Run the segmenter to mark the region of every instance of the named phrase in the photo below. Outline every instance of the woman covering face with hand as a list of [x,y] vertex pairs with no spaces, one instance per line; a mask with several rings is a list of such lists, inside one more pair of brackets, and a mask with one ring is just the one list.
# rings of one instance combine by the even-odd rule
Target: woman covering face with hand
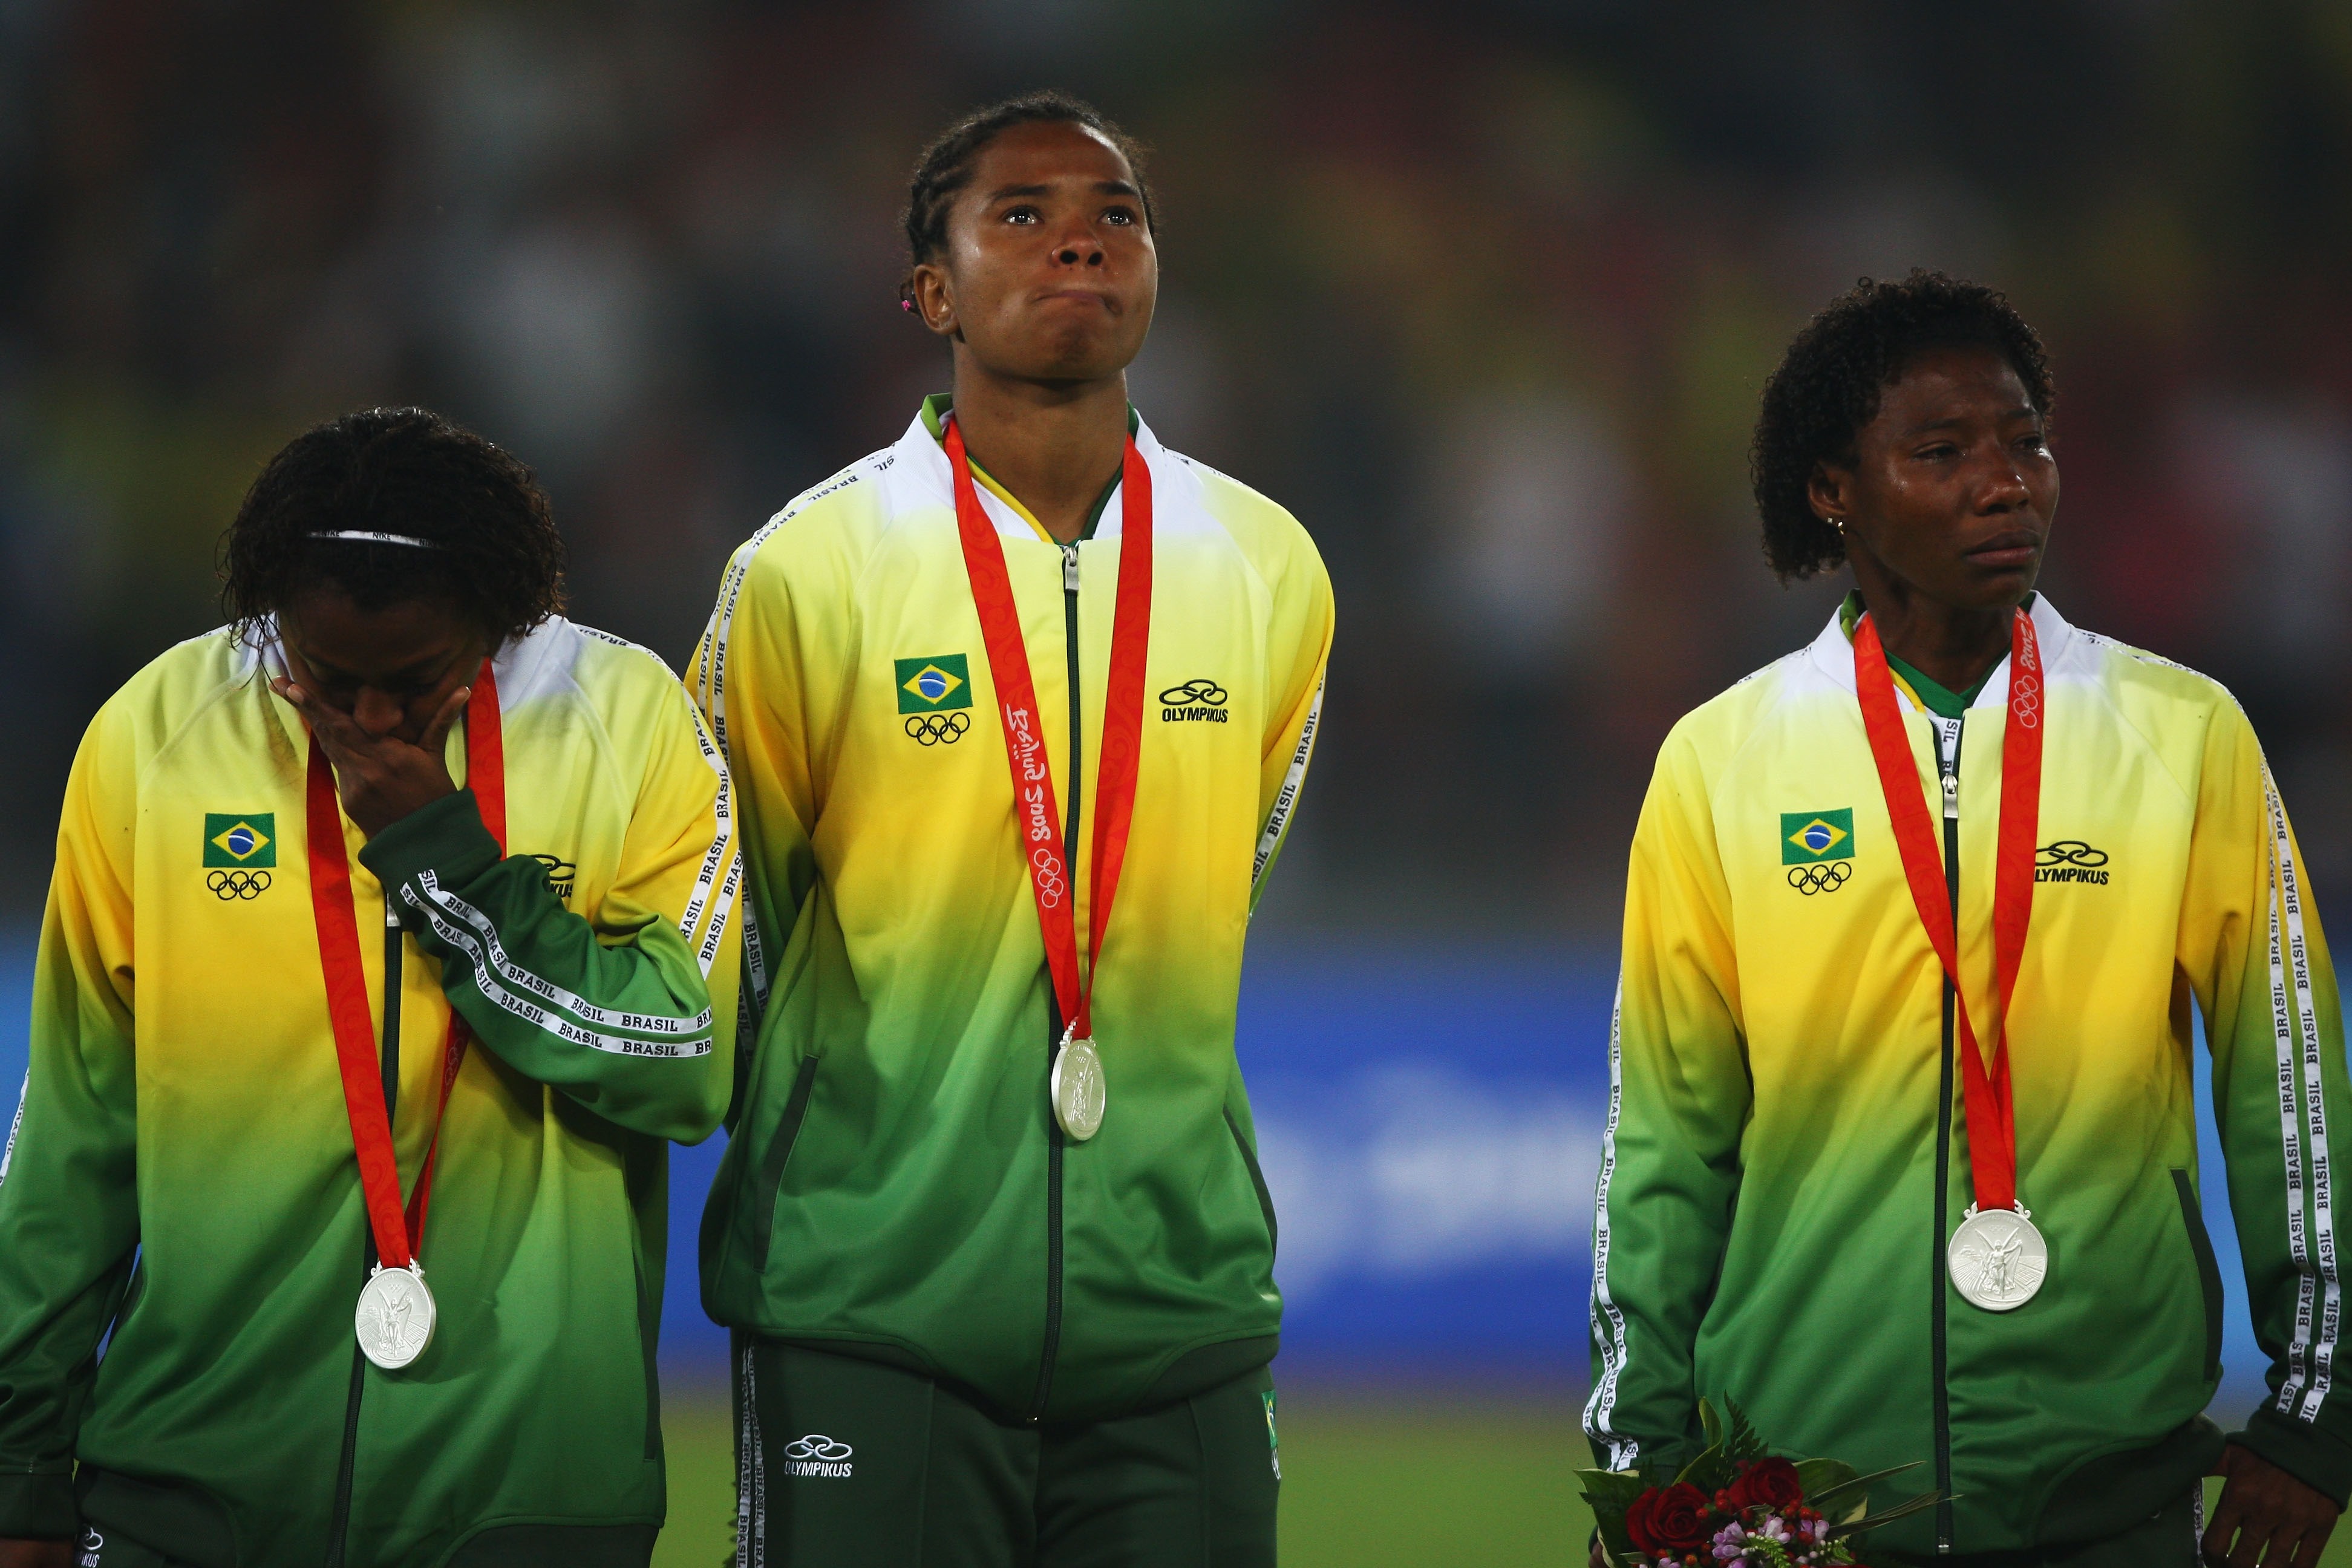
[[561,543],[530,471],[498,447],[420,410],[375,410],[315,428],[278,454],[254,485],[226,540],[229,626],[163,653],[100,710],[71,772],[36,984],[29,1075],[0,1187],[0,1565],[79,1564],[646,1563],[665,1508],[653,1352],[663,1280],[667,1142],[710,1132],[730,1087],[737,952],[731,916],[739,878],[727,780],[690,700],[654,656],[561,617]]
[[[1843,296],[1801,332],[1766,390],[1754,458],[1768,560],[1785,580],[1849,565],[1856,587],[1818,638],[1683,719],[1664,746],[1631,856],[1611,1113],[1599,1194],[1589,1436],[1613,1468],[1675,1464],[1696,1450],[1698,1399],[1736,1400],[1778,1447],[1911,1471],[1880,1487],[1881,1504],[1933,1487],[1946,1501],[1870,1537],[1869,1557],[1948,1563],[2189,1564],[2199,1552],[2240,1565],[2315,1562],[2352,1479],[2352,1409],[2332,1380],[2341,1314],[2332,1184],[2352,1122],[2336,987],[2294,836],[2246,716],[2218,685],[2175,664],[2074,626],[2035,588],[2059,499],[2049,371],[2039,339],[1998,294],[1929,273]],[[2203,1021],[2231,1195],[2272,1393],[2230,1440],[2201,1415],[2219,1378],[2222,1293],[2199,1201],[2191,1008]],[[2214,1519],[2201,1519],[2201,1477],[2229,1476]]]

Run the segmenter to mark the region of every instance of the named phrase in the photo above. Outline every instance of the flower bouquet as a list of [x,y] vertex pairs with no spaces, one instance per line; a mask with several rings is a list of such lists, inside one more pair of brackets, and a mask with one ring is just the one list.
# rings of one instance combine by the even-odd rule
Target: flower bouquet
[[1940,1501],[1931,1491],[1874,1515],[1866,1513],[1869,1486],[1916,1466],[1900,1466],[1865,1475],[1836,1459],[1794,1459],[1771,1456],[1738,1407],[1726,1400],[1728,1426],[1704,1399],[1698,1407],[1707,1447],[1668,1482],[1648,1466],[1631,1471],[1588,1469],[1578,1472],[1598,1525],[1604,1559],[1613,1568],[1770,1568],[1859,1563],[1848,1544],[1853,1537]]

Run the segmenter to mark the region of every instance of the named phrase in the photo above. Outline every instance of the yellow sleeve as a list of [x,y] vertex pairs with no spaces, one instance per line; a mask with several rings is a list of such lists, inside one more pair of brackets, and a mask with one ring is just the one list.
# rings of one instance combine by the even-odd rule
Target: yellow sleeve
[[110,704],[88,731],[69,775],[35,978],[28,1074],[0,1162],[0,1538],[59,1539],[78,1529],[72,1488],[74,1444],[100,1340],[121,1305],[139,1234],[135,1179],[136,1104],[133,1049],[132,848],[137,815],[135,741]]
[[688,695],[651,655],[634,650],[615,657],[645,662],[613,684],[616,764],[637,769],[614,880],[585,914],[570,911],[532,856],[503,856],[467,790],[432,803],[375,834],[360,857],[394,891],[405,925],[426,953],[441,961],[443,990],[485,1047],[527,1077],[562,1090],[619,1125],[656,1137],[694,1143],[718,1126],[730,1095],[735,960],[731,921],[740,873],[726,774]]
[[676,931],[694,955],[715,1021],[711,1053],[702,1088],[698,1138],[716,1128],[726,1108],[733,1078],[734,1032],[726,1023],[737,1015],[741,960],[738,918],[744,874],[743,844],[732,781],[698,708],[673,687],[676,702],[659,722],[624,847],[618,876],[591,920],[602,940],[626,936],[658,921]]
[[813,843],[828,770],[819,742],[845,705],[849,671],[842,650],[854,646],[848,566],[837,534],[804,519],[799,524],[772,523],[739,550],[722,577],[719,600],[691,667],[689,684],[729,768],[745,870],[740,925],[742,960],[735,1069],[738,1097],[751,1071],[758,1031],[788,939],[818,879]]
[[1596,1200],[1594,1279],[1590,1321],[1593,1391],[1584,1415],[1587,1436],[1615,1469],[1630,1468],[1643,1456],[1686,1458],[1698,1432],[1693,1357],[1696,1337],[1719,1268],[1740,1181],[1739,1143],[1751,1102],[1727,882],[1721,865],[1707,782],[1689,738],[1678,730],[1665,744],[1641,814],[1630,858],[1619,990],[1611,1038],[1612,1085]]
[[2331,1173],[2352,1154],[2352,1086],[2347,1086],[2339,997],[2304,857],[2251,725],[2234,703],[2221,701],[2210,721],[2200,776],[2177,957],[2178,972],[2206,1019],[2216,1116],[2257,1341],[2268,1359],[2269,1394],[2235,1439],[2339,1501],[2352,1492],[2352,1405],[2333,1384],[2343,1302]]

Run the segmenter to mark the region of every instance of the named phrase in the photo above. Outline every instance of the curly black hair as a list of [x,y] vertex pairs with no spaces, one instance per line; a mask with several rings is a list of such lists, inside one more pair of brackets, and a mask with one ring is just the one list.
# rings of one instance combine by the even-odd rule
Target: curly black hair
[[1846,559],[1843,535],[1811,509],[1807,489],[1820,463],[1853,461],[1856,436],[1877,414],[1882,389],[1895,383],[1918,353],[1930,349],[1981,344],[2001,354],[2019,376],[2033,405],[2046,419],[2054,405],[2055,389],[2042,341],[2000,292],[1934,271],[1916,268],[1900,283],[1864,279],[1822,310],[1799,333],[1766,384],[1751,447],[1750,473],[1768,563],[1783,583],[1832,570]]
[[1157,233],[1158,220],[1146,168],[1149,149],[1087,102],[1057,90],[1042,90],[1006,100],[971,111],[947,128],[924,149],[916,162],[901,221],[908,249],[908,268],[901,279],[900,300],[913,310],[913,268],[936,258],[946,248],[948,211],[956,194],[969,183],[977,154],[999,134],[1016,126],[1033,123],[1074,123],[1098,133],[1124,156],[1134,174],[1148,229]]
[[[527,466],[494,443],[421,408],[378,408],[345,416],[305,431],[276,454],[251,485],[221,543],[224,607],[240,631],[248,631],[310,588],[331,584],[366,610],[419,599],[449,604],[496,648],[562,609],[564,553],[548,498]],[[428,546],[320,538],[330,531],[379,532],[427,542]]]

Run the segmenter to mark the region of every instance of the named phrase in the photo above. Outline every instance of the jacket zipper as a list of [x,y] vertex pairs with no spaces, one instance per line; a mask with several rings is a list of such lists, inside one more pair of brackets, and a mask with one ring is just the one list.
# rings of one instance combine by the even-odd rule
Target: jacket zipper
[[[1935,1232],[1931,1247],[1931,1320],[1933,1386],[1934,1456],[1937,1489],[1941,1498],[1936,1508],[1937,1550],[1939,1555],[1952,1552],[1951,1458],[1947,1328],[1948,1296],[1945,1254],[1949,1226],[1948,1204],[1955,1066],[1955,992],[1949,975],[1943,984],[1941,1044],[1936,1162]],[[1935,721],[1943,805],[1944,863],[1953,931],[1958,932],[1959,816],[1958,768],[1964,720],[1936,718]]]
[[[1064,1243],[1063,1231],[1063,1176],[1066,1143],[1058,1121],[1048,1109],[1048,1175],[1046,1198],[1048,1245],[1045,1333],[1039,1377],[1028,1418],[1030,1426],[1041,1425],[1046,1409],[1057,1355],[1063,1308]],[[1062,544],[1069,747],[1064,857],[1075,889],[1082,790],[1082,742],[1078,629],[1079,551],[1075,542]],[[1058,1056],[1062,1033],[1067,1026],[1055,997],[1049,1005],[1048,1068]]]
[[[404,932],[388,889],[386,894],[382,1050],[383,1086],[388,1126],[396,1108],[400,1063],[400,1003],[403,972]],[[358,1427],[365,1380],[365,1358],[355,1343],[325,1566],[338,1568],[346,1561],[348,1527],[354,1483]],[[362,1282],[373,1271],[377,1259],[372,1228],[364,1244]]]

